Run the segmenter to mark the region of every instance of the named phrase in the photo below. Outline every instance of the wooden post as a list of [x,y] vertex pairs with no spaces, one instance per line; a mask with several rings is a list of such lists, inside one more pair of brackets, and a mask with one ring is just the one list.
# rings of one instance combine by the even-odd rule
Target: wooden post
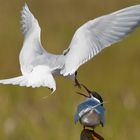
[[82,131],[80,136],[80,140],[104,140],[104,138],[98,134],[93,130],[86,129],[82,129],[84,130]]

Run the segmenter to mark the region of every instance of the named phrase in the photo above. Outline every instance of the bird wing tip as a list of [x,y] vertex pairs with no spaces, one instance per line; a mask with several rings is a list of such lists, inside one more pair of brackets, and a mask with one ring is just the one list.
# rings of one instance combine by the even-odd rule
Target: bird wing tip
[[28,12],[26,13],[30,12],[29,8],[26,2],[25,3],[22,8],[21,13],[23,13]]

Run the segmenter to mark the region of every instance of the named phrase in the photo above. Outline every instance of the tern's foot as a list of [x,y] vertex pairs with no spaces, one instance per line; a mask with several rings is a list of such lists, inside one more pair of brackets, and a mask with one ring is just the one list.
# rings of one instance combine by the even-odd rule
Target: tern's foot
[[75,81],[74,86],[79,88],[80,89],[81,89],[81,85],[77,79],[75,77]]

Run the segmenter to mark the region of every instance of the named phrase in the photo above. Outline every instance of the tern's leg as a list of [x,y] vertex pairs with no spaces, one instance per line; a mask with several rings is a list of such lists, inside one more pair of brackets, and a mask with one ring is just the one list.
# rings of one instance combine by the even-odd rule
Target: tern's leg
[[74,86],[80,88],[81,90],[81,85],[77,79],[77,70],[75,73],[75,81]]
[[74,86],[78,86],[76,87],[81,88],[80,84],[76,77],[77,76],[77,72],[71,75],[68,75],[67,77],[74,82]]
[[78,80],[75,78],[75,81],[74,86],[80,88],[81,90],[81,86]]

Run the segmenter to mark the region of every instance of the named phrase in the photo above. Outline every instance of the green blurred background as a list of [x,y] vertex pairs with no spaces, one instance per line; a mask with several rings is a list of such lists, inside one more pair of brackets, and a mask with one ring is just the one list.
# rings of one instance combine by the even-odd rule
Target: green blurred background
[[[140,91],[140,29],[138,28],[135,32],[121,42],[116,44],[111,47],[104,50],[91,61],[81,67],[78,73],[78,79],[90,88],[99,92],[108,103],[105,104],[106,110],[106,123],[104,128],[99,127],[97,130],[107,140],[140,140]],[[57,89],[56,94],[44,99],[42,98],[50,94],[50,91],[46,88],[40,88],[36,89],[7,85],[0,85],[0,140],[79,140],[79,135],[82,129],[80,124],[75,125],[73,121],[73,117],[78,103],[82,102],[85,99],[74,93],[79,90],[74,88],[71,81],[62,77],[56,78],[57,84]],[[63,49],[67,48],[76,29],[88,20],[93,19],[97,17],[120,9],[126,7],[140,3],[140,0],[61,0],[26,0],[27,4],[29,5],[30,9],[38,20],[42,29],[42,43],[45,49],[53,53],[61,53]],[[23,37],[20,30],[20,11],[25,1],[23,0],[0,0],[0,79],[2,79],[20,75],[20,72],[18,60],[19,52],[21,48],[23,40]]]

